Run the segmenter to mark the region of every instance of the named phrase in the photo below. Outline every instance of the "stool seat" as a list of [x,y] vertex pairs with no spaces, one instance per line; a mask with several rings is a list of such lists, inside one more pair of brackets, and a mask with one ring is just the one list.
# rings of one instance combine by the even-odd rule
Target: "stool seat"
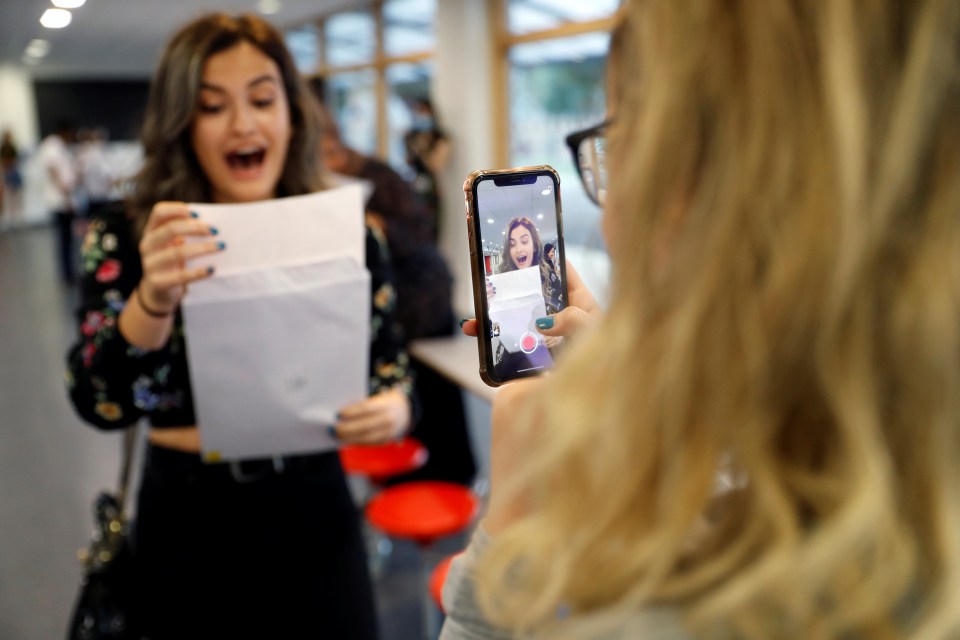
[[429,586],[431,595],[436,605],[441,613],[445,613],[442,603],[442,590],[448,574],[452,560],[461,554],[457,553],[446,557],[439,562],[430,575]]
[[422,545],[430,544],[438,538],[460,532],[469,524],[476,514],[479,502],[470,489],[455,483],[436,481],[416,481],[398,485],[382,490],[366,504],[366,517],[371,524],[388,535],[413,540]]
[[398,441],[379,445],[349,445],[341,447],[339,452],[341,463],[346,473],[367,476],[372,482],[381,483],[391,477],[415,470],[423,465],[427,460],[428,452],[425,446],[413,438],[406,437]]

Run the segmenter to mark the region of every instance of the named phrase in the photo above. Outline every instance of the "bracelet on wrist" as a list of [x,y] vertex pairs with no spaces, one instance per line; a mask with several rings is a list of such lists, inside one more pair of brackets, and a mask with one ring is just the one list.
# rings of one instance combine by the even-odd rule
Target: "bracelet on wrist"
[[147,306],[144,302],[142,296],[139,291],[139,287],[134,289],[134,295],[140,308],[149,316],[155,318],[168,318],[174,314],[174,310],[166,311],[158,311]]

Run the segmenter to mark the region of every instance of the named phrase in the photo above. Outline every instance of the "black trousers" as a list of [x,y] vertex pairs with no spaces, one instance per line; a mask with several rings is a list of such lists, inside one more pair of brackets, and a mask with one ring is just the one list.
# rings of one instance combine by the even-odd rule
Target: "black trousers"
[[240,465],[203,464],[198,456],[153,446],[148,450],[132,541],[138,576],[139,613],[151,640],[202,638],[256,638],[373,639],[377,637],[375,606],[358,518],[336,452],[285,458],[282,471],[269,460],[246,462]]

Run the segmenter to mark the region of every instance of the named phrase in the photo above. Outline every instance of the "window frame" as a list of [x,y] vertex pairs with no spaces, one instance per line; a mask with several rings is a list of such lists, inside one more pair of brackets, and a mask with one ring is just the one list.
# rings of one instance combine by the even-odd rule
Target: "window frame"
[[[313,73],[328,80],[335,75],[368,70],[373,70],[376,123],[376,155],[385,161],[389,156],[389,136],[390,130],[387,109],[390,90],[387,75],[388,70],[392,65],[406,63],[415,64],[431,61],[435,56],[435,47],[429,50],[397,55],[386,55],[385,50],[385,23],[384,10],[385,0],[375,0],[366,6],[339,9],[291,26],[290,30],[312,23],[316,28],[318,40],[318,57]],[[325,29],[327,21],[337,15],[346,13],[370,13],[374,20],[374,58],[367,62],[348,65],[330,65],[327,61],[326,34]]]
[[612,33],[617,21],[616,12],[610,16],[593,20],[567,23],[556,27],[519,34],[510,33],[508,15],[508,0],[488,0],[491,1],[494,50],[494,61],[492,66],[493,80],[492,110],[494,119],[493,128],[496,134],[494,138],[494,158],[499,166],[507,166],[510,161],[511,136],[509,78],[511,49],[517,45],[600,32]]

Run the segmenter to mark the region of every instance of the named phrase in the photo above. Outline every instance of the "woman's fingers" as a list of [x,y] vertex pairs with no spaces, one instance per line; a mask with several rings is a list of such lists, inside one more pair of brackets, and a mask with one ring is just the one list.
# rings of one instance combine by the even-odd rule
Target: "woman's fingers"
[[564,336],[545,336],[543,340],[544,345],[548,348],[554,349],[560,346],[564,340]]
[[153,274],[149,278],[145,276],[143,282],[148,283],[150,287],[160,290],[170,289],[176,287],[181,287],[193,282],[210,277],[213,273],[211,268],[206,266],[185,268],[166,270]]
[[216,230],[200,220],[189,218],[177,218],[155,227],[149,231],[145,231],[140,244],[141,253],[146,254],[166,248],[172,244],[182,244],[185,237],[204,237],[216,235]]
[[574,306],[569,306],[555,314],[538,320],[536,324],[538,332],[546,336],[571,336],[591,326],[596,320],[596,315]]
[[186,267],[187,261],[221,251],[226,246],[219,242],[210,241],[175,244],[165,249],[142,255],[143,269],[142,290],[153,299],[159,299],[166,304],[176,304],[177,300],[162,292],[171,292],[178,289],[182,291],[184,286],[192,282],[209,277],[212,273],[212,269],[206,265]]
[[206,239],[217,234],[215,229],[192,215],[186,203],[165,201],[157,203],[151,211],[140,242],[140,250],[143,269],[143,277],[141,283],[141,295],[164,306],[174,306],[179,303],[187,284],[210,276],[212,272],[207,266],[197,266],[187,267],[187,263],[196,258],[213,254],[224,249],[224,243]]
[[578,308],[589,313],[595,313],[599,311],[599,307],[592,293],[587,287],[571,262],[568,259],[565,263],[565,268],[567,279],[567,286],[570,305]]
[[336,437],[342,442],[353,444],[372,444],[386,441],[400,436],[408,427],[410,420],[410,405],[406,394],[396,388],[376,394],[366,399],[343,408],[340,412],[339,420],[335,428]]
[[492,300],[496,293],[496,288],[488,278],[486,281],[486,295],[488,300]]
[[149,216],[146,224],[144,228],[144,235],[148,234],[156,228],[165,224],[171,220],[179,218],[188,219],[191,217],[191,213],[186,203],[173,201],[163,201],[155,204]]
[[182,268],[187,261],[206,255],[211,255],[219,252],[226,246],[222,243],[217,241],[206,241],[202,242],[195,242],[175,244],[168,247],[143,256],[144,271],[149,272],[175,268]]
[[372,416],[363,419],[339,423],[336,427],[336,436],[339,441],[345,444],[379,444],[393,439],[396,435],[387,421]]
[[[546,336],[562,337],[570,335],[585,328],[594,322],[594,316],[600,312],[599,306],[591,293],[572,264],[568,261],[566,265],[570,306],[553,315],[538,321],[537,328],[540,333]],[[478,324],[475,318],[462,320],[460,324],[462,333],[471,337],[477,337]],[[486,283],[488,299],[496,294],[488,278]]]
[[477,336],[477,320],[470,318],[472,319],[466,319],[461,321],[460,326],[461,330],[465,335],[473,337]]

